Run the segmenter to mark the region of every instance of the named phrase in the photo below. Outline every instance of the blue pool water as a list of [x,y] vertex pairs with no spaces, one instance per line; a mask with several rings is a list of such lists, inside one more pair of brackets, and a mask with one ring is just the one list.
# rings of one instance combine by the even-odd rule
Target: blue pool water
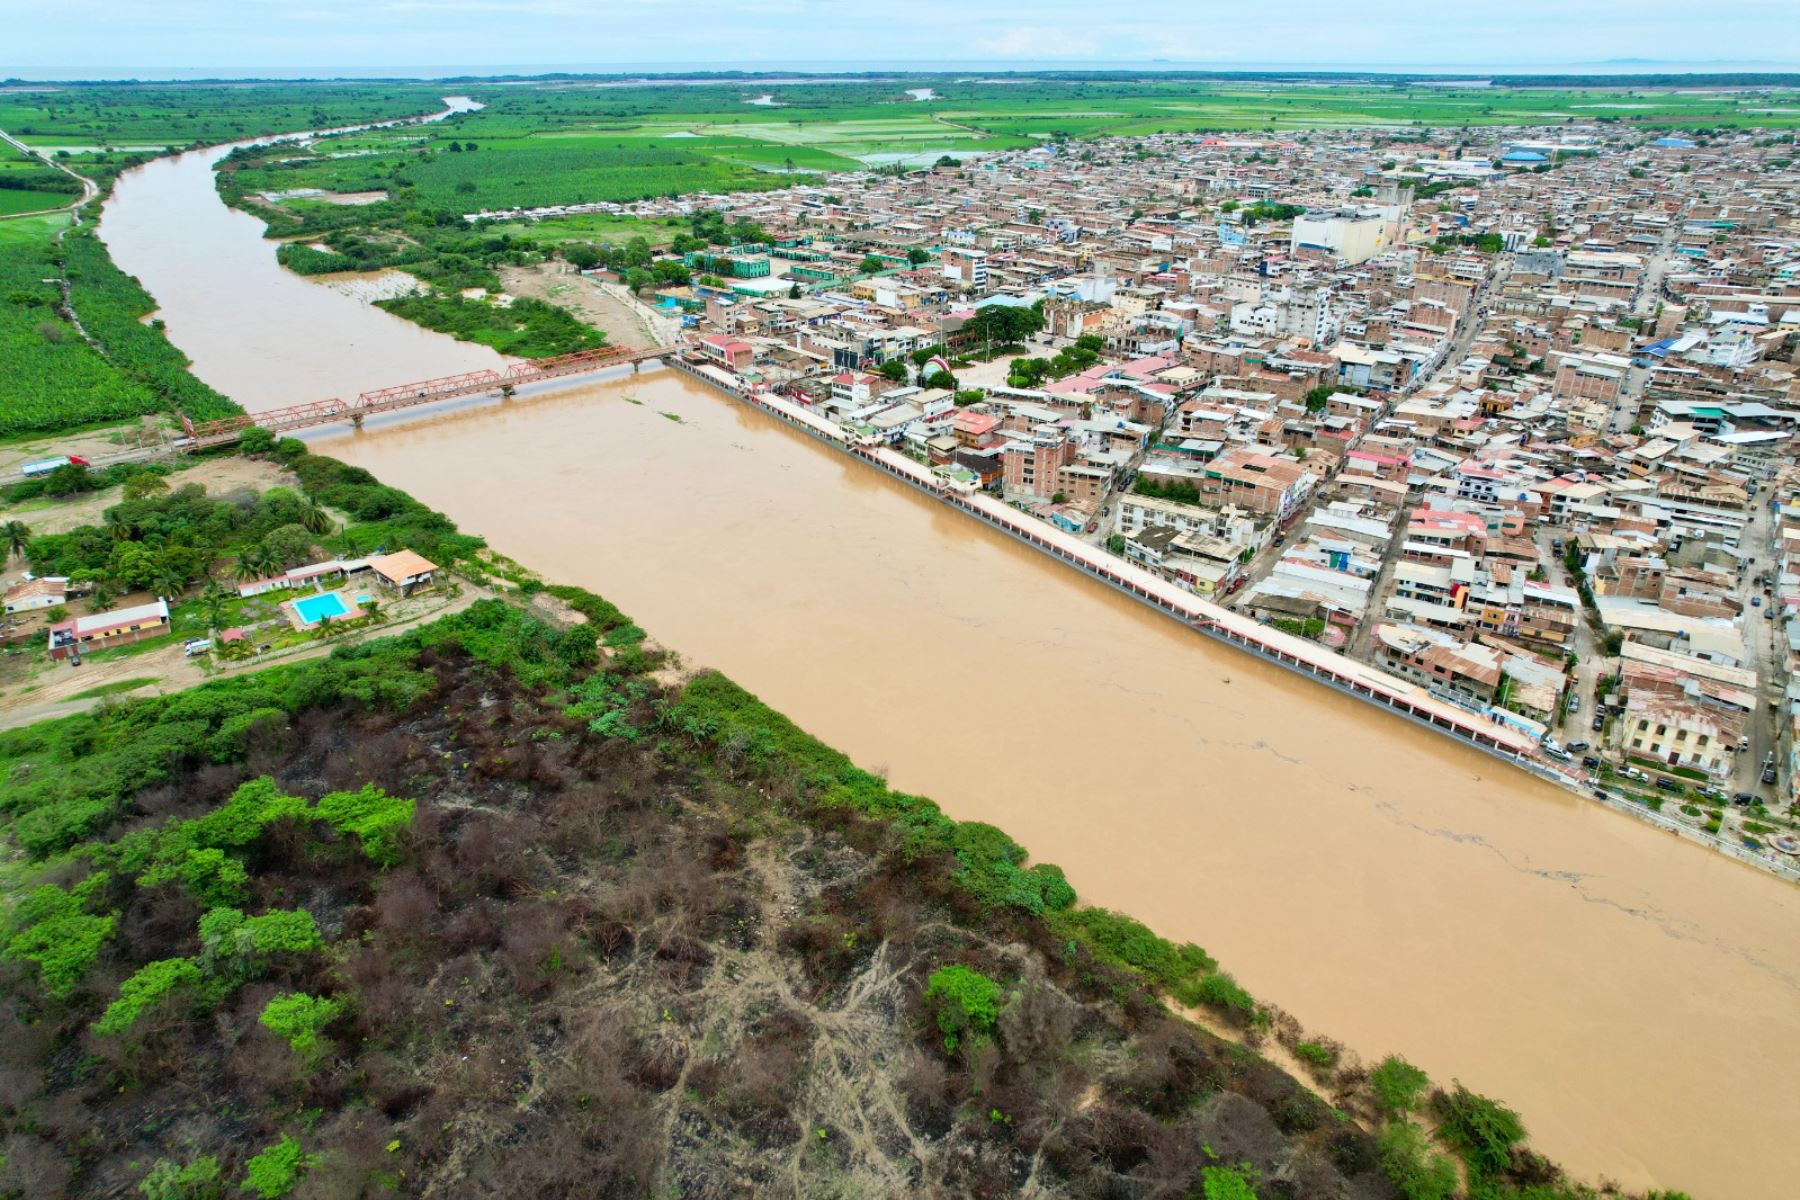
[[345,616],[350,610],[340,595],[336,591],[308,596],[293,601],[294,608],[305,624],[312,625],[326,618],[336,619]]

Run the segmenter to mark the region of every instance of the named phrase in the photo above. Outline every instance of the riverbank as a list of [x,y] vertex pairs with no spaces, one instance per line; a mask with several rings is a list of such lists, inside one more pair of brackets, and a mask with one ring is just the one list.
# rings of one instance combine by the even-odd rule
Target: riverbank
[[[1122,596],[815,447],[767,417],[667,371],[435,416],[328,440],[331,451],[420,496],[537,570],[611,595],[692,662],[716,665],[904,789],[934,795],[958,818],[993,821],[1066,869],[1086,898],[1142,917],[1163,934],[1203,941],[1245,984],[1373,1058],[1398,1047],[1439,1078],[1463,1077],[1519,1106],[1548,1152],[1583,1174],[1757,1197],[1794,1165],[1774,1116],[1799,1104],[1792,890],[1590,806],[1408,723],[1375,718],[1366,705],[1248,656],[1230,655]],[[172,159],[128,178],[102,229],[149,285],[200,375],[259,409],[446,373],[469,347],[430,337],[279,271],[256,224],[221,208],[206,172]],[[1708,1120],[1692,1120],[1694,1095],[1707,1096]]]
[[721,369],[672,356],[669,365],[914,488],[1102,582],[1197,631],[1437,731],[1445,733],[1561,787],[1790,882],[1800,883],[1800,867],[1770,856],[1754,854],[1713,835],[1605,790],[1585,775],[1560,769],[1540,752],[1536,744],[1506,726],[1475,720],[1471,714],[1431,697],[1407,681],[1294,636],[1252,622],[1191,595],[1127,561],[1099,550],[933,473],[897,452],[853,439],[835,425],[768,390],[757,387]]

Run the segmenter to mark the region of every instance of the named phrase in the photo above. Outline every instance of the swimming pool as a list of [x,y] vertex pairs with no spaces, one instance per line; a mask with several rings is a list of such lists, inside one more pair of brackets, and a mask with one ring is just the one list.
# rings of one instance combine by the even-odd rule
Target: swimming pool
[[324,619],[337,619],[346,615],[351,611],[342,597],[336,592],[327,592],[293,600],[294,609],[304,625],[313,625]]

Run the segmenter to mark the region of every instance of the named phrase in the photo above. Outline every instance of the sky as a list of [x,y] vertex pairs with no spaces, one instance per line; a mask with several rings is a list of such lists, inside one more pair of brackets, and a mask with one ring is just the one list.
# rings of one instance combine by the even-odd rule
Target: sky
[[668,66],[859,68],[983,63],[990,67],[1149,62],[1226,69],[1237,66],[1548,67],[1642,59],[1640,71],[1670,64],[1800,66],[1795,0],[1742,0],[1701,8],[1691,0],[1239,0],[1141,0],[1109,7],[1089,0],[243,0],[97,0],[72,21],[69,8],[39,0],[0,0],[0,75],[102,68],[112,76],[179,77],[197,74],[394,73]]

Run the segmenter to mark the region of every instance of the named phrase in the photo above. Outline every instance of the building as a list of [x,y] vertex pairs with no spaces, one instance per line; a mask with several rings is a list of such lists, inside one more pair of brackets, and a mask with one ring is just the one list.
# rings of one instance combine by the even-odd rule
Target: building
[[68,581],[67,577],[53,576],[23,582],[9,589],[4,595],[4,613],[10,615],[50,608],[66,603]]
[[170,612],[167,602],[159,599],[153,603],[75,618],[50,626],[48,630],[48,650],[51,658],[59,659],[163,634],[170,631]]
[[369,567],[384,586],[397,591],[403,596],[409,595],[416,590],[432,586],[439,567],[412,550],[402,550],[392,554],[374,556],[368,560]]
[[754,360],[754,347],[746,341],[723,335],[713,335],[700,338],[699,349],[702,355],[735,372],[740,372],[750,367]]

